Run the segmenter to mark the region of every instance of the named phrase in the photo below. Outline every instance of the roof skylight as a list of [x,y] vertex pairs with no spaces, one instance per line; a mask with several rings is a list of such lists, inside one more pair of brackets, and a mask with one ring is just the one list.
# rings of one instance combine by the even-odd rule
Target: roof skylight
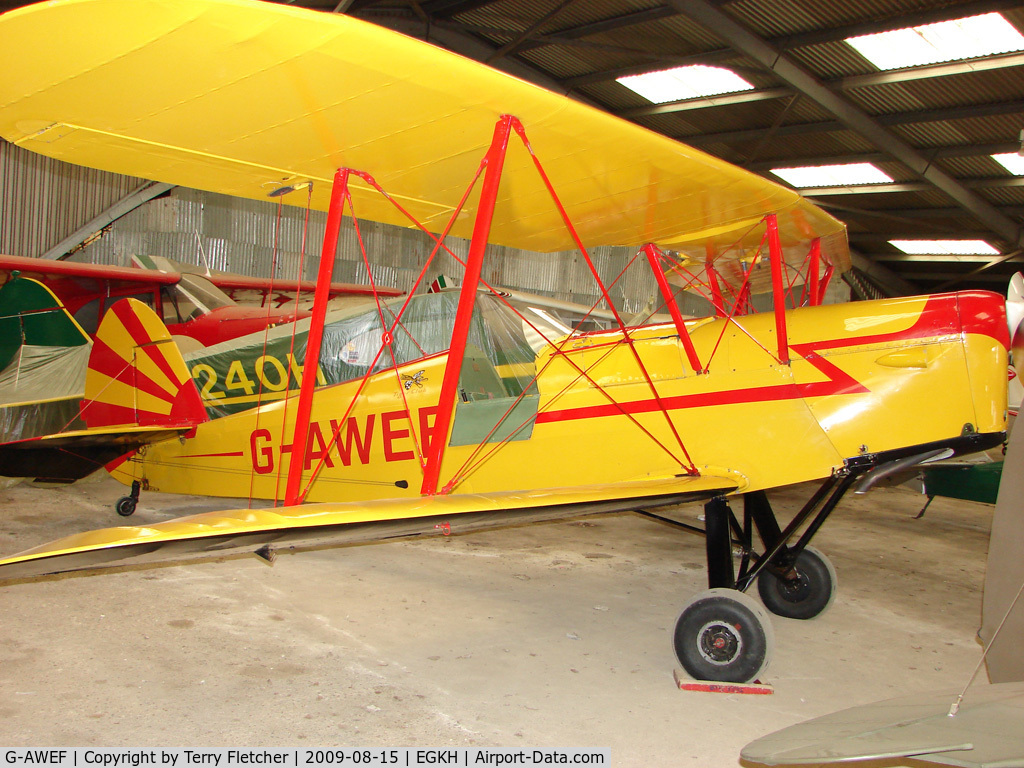
[[892,178],[870,163],[845,164],[784,168],[771,169],[771,173],[781,178],[794,187],[801,188],[862,185],[893,182]]
[[906,254],[934,255],[998,255],[999,251],[983,240],[890,240],[889,243]]
[[976,16],[849,38],[845,41],[881,70],[887,70],[1024,50],[1024,36],[998,13],[990,13]]
[[1004,154],[997,154],[990,156],[995,160],[1012,174],[1019,176],[1024,176],[1024,157],[1017,153],[1006,153]]
[[701,65],[693,65],[619,78],[616,81],[655,104],[749,90],[753,90],[754,86],[730,70],[724,68]]

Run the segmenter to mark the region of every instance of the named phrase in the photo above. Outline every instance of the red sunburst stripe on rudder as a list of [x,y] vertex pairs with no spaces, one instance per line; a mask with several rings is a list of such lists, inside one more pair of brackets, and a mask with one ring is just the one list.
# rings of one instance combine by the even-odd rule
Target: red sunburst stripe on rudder
[[97,428],[124,425],[135,425],[137,421],[137,413],[133,408],[99,401],[92,401],[82,400],[81,417],[89,428]]
[[107,472],[113,472],[123,464],[133,458],[137,452],[136,450],[132,450],[127,453],[113,460],[104,466]]
[[179,422],[185,422],[194,425],[208,421],[209,417],[198,390],[193,381],[190,379],[181,385],[172,405],[170,413],[167,418],[172,421]]
[[[171,404],[178,393],[168,391],[141,372],[131,366],[130,361],[125,361],[123,357],[101,340],[97,339],[94,344],[90,357],[89,367],[130,387],[136,388],[143,392]],[[102,397],[105,393],[101,392],[97,395]],[[104,396],[102,401],[107,401]]]
[[[121,321],[130,335],[140,346],[140,352],[148,355],[168,379],[180,386],[182,382],[180,378],[174,371],[163,349],[174,343],[162,344],[151,344],[152,338],[136,314],[131,309],[129,302],[120,302],[114,305],[113,310]],[[177,393],[171,393],[173,397]]]

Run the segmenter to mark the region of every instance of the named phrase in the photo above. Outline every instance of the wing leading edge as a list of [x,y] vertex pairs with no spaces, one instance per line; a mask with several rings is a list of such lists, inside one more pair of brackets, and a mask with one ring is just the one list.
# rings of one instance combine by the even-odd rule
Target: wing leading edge
[[310,504],[272,509],[240,509],[204,513],[146,526],[123,526],[76,534],[26,551],[0,561],[0,579],[26,578],[64,572],[218,556],[241,550],[253,551],[264,546],[329,543],[348,544],[440,533],[462,533],[486,528],[551,520],[583,514],[619,511],[697,501],[738,489],[737,479],[717,476],[683,477],[616,484],[507,493],[441,496],[361,502]]

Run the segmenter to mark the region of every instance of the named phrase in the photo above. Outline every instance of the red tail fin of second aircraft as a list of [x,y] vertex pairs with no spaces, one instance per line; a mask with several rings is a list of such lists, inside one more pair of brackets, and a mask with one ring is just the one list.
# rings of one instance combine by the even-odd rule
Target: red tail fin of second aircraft
[[136,299],[125,299],[113,305],[104,315],[95,338],[85,382],[85,393],[81,408],[82,418],[90,428],[126,425],[181,427],[206,422],[208,418],[202,401],[180,352],[161,321],[149,307]]

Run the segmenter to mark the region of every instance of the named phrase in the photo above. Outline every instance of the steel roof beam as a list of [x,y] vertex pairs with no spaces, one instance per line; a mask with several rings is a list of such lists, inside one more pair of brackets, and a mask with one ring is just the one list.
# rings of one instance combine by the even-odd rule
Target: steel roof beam
[[[828,86],[834,86],[843,90],[853,89],[888,83],[941,77],[974,72],[1024,66],[1024,53],[1016,53],[977,58],[951,63],[919,66],[823,81]],[[618,111],[620,117],[629,118],[720,106],[727,104],[782,98],[793,94],[790,88],[773,88],[739,92],[684,100]]]
[[[962,209],[949,207],[898,209],[887,208],[878,210],[838,206],[842,210],[851,217],[863,216],[902,219],[947,219],[966,215]],[[1024,216],[1024,206],[1014,206],[997,206],[1001,212],[1008,216]],[[835,207],[829,202],[825,202],[826,207]]]
[[[409,36],[435,44],[471,59],[484,62],[499,50],[474,36],[464,34],[447,24],[432,24],[428,27],[421,22],[407,16],[383,16],[364,19]],[[543,72],[513,57],[507,57],[495,62],[491,67],[536,84],[555,93],[567,94],[562,84]],[[573,94],[572,98],[600,109],[599,105],[577,94]]]
[[[891,157],[881,152],[870,152],[843,155],[809,156],[770,159],[741,164],[745,169],[757,172],[769,171],[774,168],[787,167],[797,164],[801,167],[808,166],[861,163],[874,163],[891,161]],[[986,156],[996,154],[1017,152],[1020,146],[1019,142],[1000,142],[998,143],[960,145],[941,147],[917,147],[918,151],[933,159]]]
[[[886,193],[925,192],[933,190],[938,185],[928,182],[904,182],[900,183],[890,183],[810,188],[802,188],[798,190],[806,197],[811,198],[836,195],[852,195]],[[952,179],[959,185],[966,189],[1024,187],[1024,177],[997,177],[995,178],[969,179]]]
[[770,89],[738,92],[698,98],[621,110],[614,113],[618,116],[626,119],[672,113],[696,109],[767,100],[792,96],[792,89],[784,88]]
[[476,10],[496,2],[496,0],[426,0],[419,3],[421,7],[429,16],[440,16],[449,17],[457,14]]
[[[872,260],[885,262],[922,263],[986,263],[992,260],[992,256],[988,255],[926,255],[899,253],[880,253],[869,256]],[[1007,261],[1012,262],[1024,260],[1019,256]]]
[[925,282],[934,282],[947,281],[950,286],[967,281],[997,284],[1005,286],[1009,280],[1008,276],[996,273],[980,273],[974,274],[968,273],[946,272],[929,270],[917,272],[907,277]]
[[529,42],[523,46],[523,50],[550,45],[567,44],[588,36],[606,33],[631,26],[647,23],[669,17],[678,15],[675,10],[667,6],[661,6],[643,10],[631,12],[604,20],[561,30],[554,33],[534,36]]
[[891,270],[881,265],[851,248],[850,251],[852,267],[871,278],[878,286],[883,288],[890,296],[913,295],[920,292],[918,288]]
[[[1024,113],[1024,99],[1014,101],[1004,101],[960,107],[955,107],[875,116],[868,118],[882,126],[887,126],[955,120],[1011,114]],[[764,132],[764,128],[741,130],[693,135],[678,135],[673,137],[692,145],[699,145],[722,142],[758,140]],[[778,135],[797,135],[811,133],[828,132],[852,128],[839,120],[833,120],[814,123],[805,123],[783,126],[777,131]],[[915,150],[920,153],[924,153],[928,150]]]
[[166,183],[147,181],[134,191],[126,195],[82,225],[69,235],[36,257],[53,261],[62,259],[93,236],[122,217],[149,201],[173,189],[176,185]]
[[[992,235],[986,230],[974,230],[958,229],[955,237],[942,236],[934,234],[934,230],[928,229],[926,233],[901,230],[892,230],[888,232],[870,232],[860,231],[847,233],[849,240],[874,247],[881,243],[886,243],[892,240],[936,240],[945,239],[968,240],[984,240]],[[983,260],[991,260],[992,254],[977,256]],[[894,256],[912,255],[893,252]],[[950,256],[954,260],[961,256]],[[913,259],[898,259],[902,260],[915,260]],[[975,258],[965,256],[962,258]]]
[[882,84],[940,77],[1024,66],[1024,53],[1011,53],[979,57],[960,61],[909,67],[835,79],[827,82],[844,90],[853,89]]

